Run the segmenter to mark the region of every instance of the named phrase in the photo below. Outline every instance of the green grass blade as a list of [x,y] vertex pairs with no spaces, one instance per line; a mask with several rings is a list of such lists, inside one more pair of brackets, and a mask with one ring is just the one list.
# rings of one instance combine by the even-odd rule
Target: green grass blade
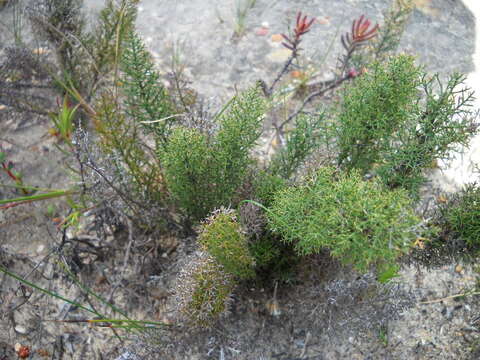
[[62,296],[55,292],[47,290],[31,282],[8,270],[2,266],[0,266],[0,271],[13,278],[30,287],[35,289],[48,295],[64,301],[74,306],[82,309],[86,311],[94,314],[98,316],[102,316],[99,313],[92,309],[84,306],[76,302],[66,298]]
[[70,190],[60,190],[58,191],[54,191],[47,193],[43,194],[39,194],[28,196],[18,197],[16,198],[0,200],[0,205],[1,205],[20,202],[25,202],[38,201],[55,198],[66,196],[76,193],[74,191]]

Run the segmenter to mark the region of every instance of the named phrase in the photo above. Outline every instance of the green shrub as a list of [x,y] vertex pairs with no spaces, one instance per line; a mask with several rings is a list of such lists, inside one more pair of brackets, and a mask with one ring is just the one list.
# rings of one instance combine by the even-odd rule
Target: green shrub
[[171,116],[173,113],[173,105],[168,93],[160,81],[160,75],[156,69],[150,54],[146,49],[140,38],[133,30],[129,35],[127,39],[121,61],[123,73],[121,79],[122,87],[126,95],[125,104],[126,112],[133,120],[142,125],[145,130],[149,133],[153,133],[157,142],[157,146],[164,145],[167,140],[171,125],[174,120]]
[[243,233],[234,211],[221,208],[213,213],[205,222],[201,233],[199,237],[199,241],[207,252],[220,264],[224,267],[225,271],[239,278],[244,279],[254,277],[255,274],[254,269],[255,262],[249,251],[247,239]]
[[377,62],[368,68],[367,72],[357,79],[353,85],[347,89],[343,98],[341,111],[338,117],[338,131],[337,135],[339,148],[339,164],[345,168],[350,169],[355,168],[359,169],[364,173],[371,169],[372,165],[380,160],[382,153],[389,148],[392,135],[407,121],[414,108],[418,95],[418,91],[420,72],[414,65],[414,58],[410,56],[400,56],[392,59],[386,64]]
[[419,187],[425,182],[424,172],[435,160],[448,158],[451,151],[460,145],[466,145],[471,135],[476,132],[475,117],[467,108],[472,105],[473,95],[462,87],[465,77],[460,74],[452,74],[444,86],[437,75],[429,76],[420,68],[415,66],[413,57],[404,55],[391,58],[387,63],[376,62],[368,68],[366,73],[359,77],[352,86],[346,89],[338,117],[338,125],[334,127],[339,152],[338,163],[344,170],[359,169],[362,174],[370,173],[378,176],[382,182],[392,188],[402,187],[408,190],[412,195],[417,196]]
[[213,325],[219,318],[227,313],[231,299],[231,294],[235,286],[234,278],[224,270],[222,266],[206,253],[201,252],[193,256],[180,273],[175,291],[178,309],[186,318],[189,323],[197,327],[207,328]]
[[217,200],[216,189],[216,184],[209,181],[212,177],[212,170],[210,165],[213,161],[210,158],[212,155],[208,145],[206,136],[194,129],[190,129],[183,127],[179,127],[173,131],[161,157],[165,179],[169,190],[173,197],[181,208],[186,210],[188,214],[195,219],[200,219],[204,217],[208,210],[214,207]]
[[391,188],[402,187],[409,190],[412,194],[417,195],[419,186],[425,182],[424,169],[431,167],[431,164],[440,159],[448,159],[453,151],[457,150],[460,145],[467,146],[469,140],[473,134],[477,133],[476,116],[469,109],[472,105],[474,99],[473,94],[463,87],[466,76],[457,73],[451,74],[445,86],[437,75],[427,76],[424,72],[421,79],[421,87],[424,97],[423,101],[417,101],[415,112],[411,114],[410,120],[398,131],[392,141],[392,145],[384,155],[380,165],[376,171],[381,180]]
[[[173,220],[168,210],[169,199],[161,173],[160,165],[151,155],[143,144],[141,130],[136,122],[131,121],[125,113],[119,111],[113,94],[105,93],[96,104],[96,112],[95,123],[97,134],[97,140],[91,144],[84,140],[91,148],[99,152],[99,163],[103,162],[102,167],[91,160],[86,147],[79,150],[87,163],[83,166],[104,179],[106,184],[121,200],[122,210],[132,215],[138,225],[145,229],[164,228],[165,225]],[[102,200],[97,194],[89,194],[89,198],[95,202]],[[156,210],[160,210],[163,216],[151,216]],[[95,186],[97,190],[103,187]],[[77,144],[81,142],[77,140]]]
[[291,282],[295,279],[296,271],[296,267],[299,263],[300,258],[297,255],[292,244],[283,243],[279,236],[270,232],[266,232],[263,236],[250,242],[249,247],[250,252],[255,261],[256,266],[257,280],[264,281],[269,285],[273,281],[278,280],[282,282]]
[[299,256],[317,253],[324,249],[328,249],[333,257],[339,258],[342,263],[352,265],[358,270],[365,272],[372,264],[391,267],[397,257],[408,249],[410,243],[415,237],[414,230],[419,220],[414,214],[409,200],[404,191],[400,190],[391,191],[384,188],[377,181],[364,181],[358,171],[353,171],[349,174],[336,172],[332,167],[324,167],[315,172],[304,184],[286,189],[277,194],[270,210],[267,214],[270,228],[281,236],[285,242],[293,243]]
[[273,199],[275,193],[288,186],[287,181],[283,178],[278,175],[273,174],[269,172],[263,171],[259,171],[255,174],[254,183],[254,196],[259,199],[265,206],[269,206]]
[[257,267],[268,267],[269,265],[280,257],[280,249],[275,242],[273,238],[266,236],[264,236],[253,242],[250,246],[250,252],[255,259]]
[[446,228],[464,241],[469,248],[476,250],[480,250],[480,188],[477,183],[467,185],[458,193],[451,198],[441,210],[442,217],[444,218]]
[[303,115],[299,116],[295,119],[295,127],[287,134],[285,147],[281,148],[273,157],[269,167],[269,171],[274,174],[286,179],[290,178],[300,166],[304,164],[306,159],[317,149],[322,142],[321,131],[326,113],[323,112],[316,116],[307,116]]
[[[80,223],[79,218],[84,214],[86,230],[96,231],[100,242],[113,249],[124,244],[115,240],[126,231],[132,259],[144,255],[149,241],[133,242],[138,236],[151,238],[168,231],[169,243],[156,244],[171,253],[184,230],[191,230],[192,221],[199,222],[216,209],[204,222],[198,240],[202,250],[190,257],[180,250],[175,259],[186,264],[176,279],[176,305],[191,325],[208,328],[227,313],[232,293],[238,280],[271,283],[291,280],[298,263],[307,271],[315,267],[325,276],[325,253],[364,273],[375,265],[382,283],[396,275],[398,256],[407,252],[413,239],[418,247],[423,247],[420,220],[415,216],[406,190],[415,195],[424,178],[424,171],[434,160],[444,158],[459,144],[465,144],[476,127],[465,106],[470,106],[473,95],[459,88],[465,77],[454,73],[444,86],[437,75],[428,77],[409,55],[386,58],[395,50],[413,7],[412,1],[396,0],[381,29],[363,16],[353,21],[351,31],[340,38],[346,51],[332,80],[317,81],[304,72],[297,94],[290,96],[291,86],[277,87],[299,60],[300,43],[315,21],[299,11],[295,27],[282,44],[292,52],[270,87],[260,80],[258,86],[234,97],[215,117],[202,106],[202,94],[190,94],[178,54],[173,54],[170,75],[173,91],[163,85],[162,76],[134,28],[139,0],[107,0],[96,26],[86,28],[80,0],[39,0],[32,3],[30,15],[36,31],[55,56],[34,57],[36,50],[5,48],[6,61],[0,63],[0,104],[45,115],[52,112],[50,86],[66,99],[63,111],[71,115],[62,124],[55,118],[74,165],[67,164],[76,174],[75,188],[36,195],[9,163],[0,158],[7,176],[25,196],[13,198],[13,206],[57,196],[68,196],[69,212],[59,226],[61,230]],[[478,224],[480,190],[472,185],[451,202],[444,212],[446,229],[477,250],[480,232]],[[377,300],[377,285],[369,274],[354,282],[335,280],[326,285],[328,298],[334,298],[332,309],[348,297],[352,306]],[[278,137],[286,137],[263,169],[251,154],[262,133],[263,119],[270,104],[274,109],[269,120]],[[295,183],[297,174],[307,167],[312,154],[332,145],[337,149],[339,171],[331,167],[320,168],[303,182]],[[310,112],[313,103],[349,81],[336,114]],[[88,247],[99,262],[104,256],[103,247]],[[77,252],[66,253],[65,263],[77,263]],[[237,214],[222,207],[247,203]],[[95,126],[74,127],[89,116]],[[128,320],[126,330],[143,330]],[[321,156],[320,163],[332,163],[330,154]],[[115,282],[131,272],[126,268]],[[287,98],[299,103],[294,110]],[[78,120],[69,111],[78,108]],[[276,284],[271,304],[276,304]],[[381,300],[393,294],[381,292]],[[301,256],[321,254],[308,259]],[[365,174],[374,178],[367,182]]]
[[255,189],[254,196],[261,201],[243,201],[239,207],[239,218],[241,222],[243,231],[248,241],[248,246],[249,252],[254,260],[257,280],[266,280],[269,284],[273,280],[288,281],[292,278],[294,267],[298,262],[299,259],[294,250],[292,245],[283,243],[278,235],[271,232],[267,226],[267,218],[264,211],[265,206],[270,206],[276,193],[287,187],[286,179],[260,171],[255,180]]
[[249,166],[252,162],[250,152],[261,134],[263,116],[266,109],[266,105],[258,86],[232,99],[222,114],[218,116],[219,128],[216,136],[209,137],[194,129],[180,127],[172,132],[164,149],[159,149],[159,155],[163,166],[168,189],[188,216],[197,221],[207,216],[214,208],[228,205],[232,199],[235,192],[243,182]]

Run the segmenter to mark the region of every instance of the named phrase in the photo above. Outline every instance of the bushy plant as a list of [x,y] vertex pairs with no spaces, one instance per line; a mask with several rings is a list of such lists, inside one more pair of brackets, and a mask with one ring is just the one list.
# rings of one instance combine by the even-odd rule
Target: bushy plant
[[165,148],[161,155],[161,161],[164,168],[164,175],[170,193],[181,209],[185,209],[188,215],[197,220],[202,219],[210,209],[214,208],[217,200],[215,190],[216,184],[210,182],[212,175],[210,165],[212,163],[210,150],[207,137],[196,130],[183,127],[179,127],[173,131]]
[[370,169],[372,165],[380,160],[382,153],[390,147],[391,137],[403,124],[407,122],[418,97],[419,71],[414,65],[414,58],[409,56],[402,56],[392,59],[386,64],[376,62],[368,68],[367,73],[357,79],[352,87],[348,87],[342,101],[342,107],[338,119],[337,133],[339,152],[338,163],[346,169],[356,168],[365,173]]
[[[84,15],[81,10],[83,1],[69,0],[41,0],[34,3],[29,11],[30,19],[38,35],[46,41],[55,53],[58,70],[60,76],[55,78],[55,82],[60,92],[64,93],[72,89],[87,100],[90,100],[101,85],[105,85],[105,77],[117,68],[118,62],[124,48],[123,44],[129,33],[133,30],[137,12],[136,11],[137,0],[105,0],[105,6],[98,15],[98,20],[92,30],[88,32]],[[57,70],[49,69],[53,73]]]
[[286,179],[277,174],[267,171],[257,171],[253,180],[254,194],[251,195],[258,199],[266,206],[267,206],[273,201],[273,197],[276,192],[288,186]]
[[228,312],[229,304],[231,300],[231,294],[234,288],[235,283],[232,275],[225,271],[221,265],[205,252],[199,252],[193,256],[179,275],[176,287],[176,297],[178,309],[185,317],[188,322],[195,326],[203,328],[209,327]]
[[294,128],[287,134],[285,146],[278,151],[274,156],[269,166],[269,171],[273,174],[280,176],[285,179],[290,178],[300,166],[304,164],[306,160],[322,143],[323,138],[321,133],[326,114],[324,111],[318,115],[312,116],[301,115],[296,118]]
[[150,54],[146,49],[141,39],[135,32],[131,32],[127,39],[121,61],[121,67],[123,71],[121,78],[121,82],[122,88],[126,96],[125,103],[125,111],[132,119],[143,127],[147,133],[153,133],[158,146],[164,146],[167,141],[171,125],[174,121],[172,100],[167,91],[160,81],[160,75],[156,69]]
[[409,199],[403,190],[389,191],[376,181],[364,181],[358,171],[353,171],[349,174],[337,171],[330,167],[323,167],[314,173],[302,184],[284,190],[276,194],[273,204],[267,214],[270,228],[282,237],[283,241],[294,244],[296,252],[300,255],[314,254],[326,249],[344,264],[352,265],[358,270],[364,272],[372,265],[391,266],[395,264],[395,259],[407,250],[411,242],[415,237],[415,226],[421,221],[414,215]]
[[257,240],[252,242],[250,246],[250,251],[253,257],[255,258],[257,266],[260,268],[264,268],[269,266],[272,262],[277,261],[280,257],[280,249],[275,242],[276,238],[265,236],[263,236]]
[[476,182],[465,186],[461,191],[454,195],[442,206],[440,213],[443,221],[443,226],[447,231],[452,232],[454,236],[459,237],[470,249],[478,251],[480,247],[480,188]]
[[298,269],[297,265],[301,264],[301,259],[294,249],[293,244],[282,242],[280,236],[267,230],[260,238],[252,240],[249,245],[249,250],[252,256],[255,260],[256,268],[256,279],[265,282],[265,284],[271,284],[272,280],[284,283],[294,283],[298,274]]
[[166,198],[166,193],[160,170],[160,166],[155,157],[150,155],[147,148],[142,145],[140,125],[129,118],[127,112],[120,112],[116,103],[114,95],[110,93],[105,93],[98,101],[96,107],[95,125],[97,133],[99,136],[99,144],[104,154],[111,158],[110,165],[114,168],[117,173],[127,173],[132,181],[132,186],[127,189],[121,189],[125,192],[134,197],[140,193],[144,194],[149,198],[158,202],[164,202]]
[[220,208],[213,213],[204,223],[198,241],[210,255],[229,273],[241,279],[251,278],[255,276],[254,268],[255,262],[249,251],[247,238],[243,233],[234,211],[230,209]]
[[475,120],[468,108],[472,104],[473,94],[461,86],[466,78],[459,74],[452,74],[444,87],[438,75],[429,76],[420,68],[415,66],[413,57],[400,55],[384,63],[376,62],[346,90],[342,102],[335,133],[339,152],[338,163],[345,170],[358,169],[364,174],[378,175],[382,182],[392,188],[403,187],[416,197],[419,186],[425,182],[424,171],[435,160],[448,158],[450,151],[461,145],[466,145],[471,135],[476,132]]
[[392,146],[384,155],[380,165],[376,172],[383,182],[390,187],[403,187],[416,195],[418,189],[425,181],[424,170],[440,159],[446,160],[450,158],[452,152],[458,150],[459,146],[467,146],[470,138],[479,131],[476,122],[477,117],[470,109],[474,100],[473,92],[464,87],[465,76],[458,73],[451,74],[445,86],[441,81],[438,74],[430,76],[423,72],[421,80],[421,90],[424,98],[417,101],[411,119],[396,134],[392,142]]
[[159,149],[159,155],[164,169],[165,179],[169,190],[174,198],[189,217],[196,221],[206,217],[215,207],[228,206],[235,192],[243,182],[249,166],[252,162],[250,152],[261,134],[263,118],[266,108],[266,103],[260,92],[259,88],[255,87],[238,96],[234,97],[218,117],[219,131],[211,138],[195,129],[179,126],[172,134],[164,149]]
[[291,280],[296,265],[299,259],[295,253],[291,244],[286,244],[281,241],[279,235],[273,233],[268,229],[266,216],[264,212],[265,206],[270,206],[276,194],[289,186],[287,181],[278,175],[274,175],[264,172],[257,173],[254,183],[254,190],[252,194],[258,201],[247,200],[240,203],[238,214],[242,225],[242,230],[245,234],[247,238],[249,252],[254,259],[257,278],[265,280],[269,282],[273,279],[283,281],[287,281]]

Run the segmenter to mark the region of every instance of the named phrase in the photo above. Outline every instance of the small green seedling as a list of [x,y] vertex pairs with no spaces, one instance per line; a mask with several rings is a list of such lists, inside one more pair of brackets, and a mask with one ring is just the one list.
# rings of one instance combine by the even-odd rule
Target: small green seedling
[[71,146],[71,138],[73,131],[73,121],[77,110],[80,104],[73,106],[70,103],[66,95],[62,104],[59,104],[60,108],[59,113],[50,113],[50,118],[52,119],[54,126],[50,131],[52,135],[62,140]]

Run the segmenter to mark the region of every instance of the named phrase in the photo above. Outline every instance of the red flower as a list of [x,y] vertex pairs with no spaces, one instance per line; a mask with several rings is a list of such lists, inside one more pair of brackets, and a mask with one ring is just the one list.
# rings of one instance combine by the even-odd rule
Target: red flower
[[296,37],[299,37],[303,35],[309,31],[311,26],[315,20],[315,18],[311,18],[308,22],[306,14],[303,18],[301,17],[302,13],[298,11],[297,17],[295,30],[294,30]]
[[358,20],[354,20],[352,25],[352,29],[353,41],[361,42],[362,41],[366,41],[376,36],[376,33],[379,28],[379,26],[377,23],[372,29],[368,30],[371,24],[370,20],[364,18],[363,14]]
[[363,15],[358,19],[353,21],[351,30],[351,34],[349,33],[342,35],[341,40],[343,45],[347,51],[351,51],[356,47],[369,40],[376,36],[380,25],[377,24],[370,29],[371,24],[372,25],[371,21],[367,19]]
[[299,50],[298,47],[301,41],[301,37],[305,34],[310,31],[311,26],[315,20],[315,18],[308,19],[307,15],[302,17],[302,13],[298,12],[296,20],[296,25],[294,31],[294,36],[291,40],[287,35],[283,34],[282,36],[286,42],[283,42],[282,45],[291,50],[295,53]]

